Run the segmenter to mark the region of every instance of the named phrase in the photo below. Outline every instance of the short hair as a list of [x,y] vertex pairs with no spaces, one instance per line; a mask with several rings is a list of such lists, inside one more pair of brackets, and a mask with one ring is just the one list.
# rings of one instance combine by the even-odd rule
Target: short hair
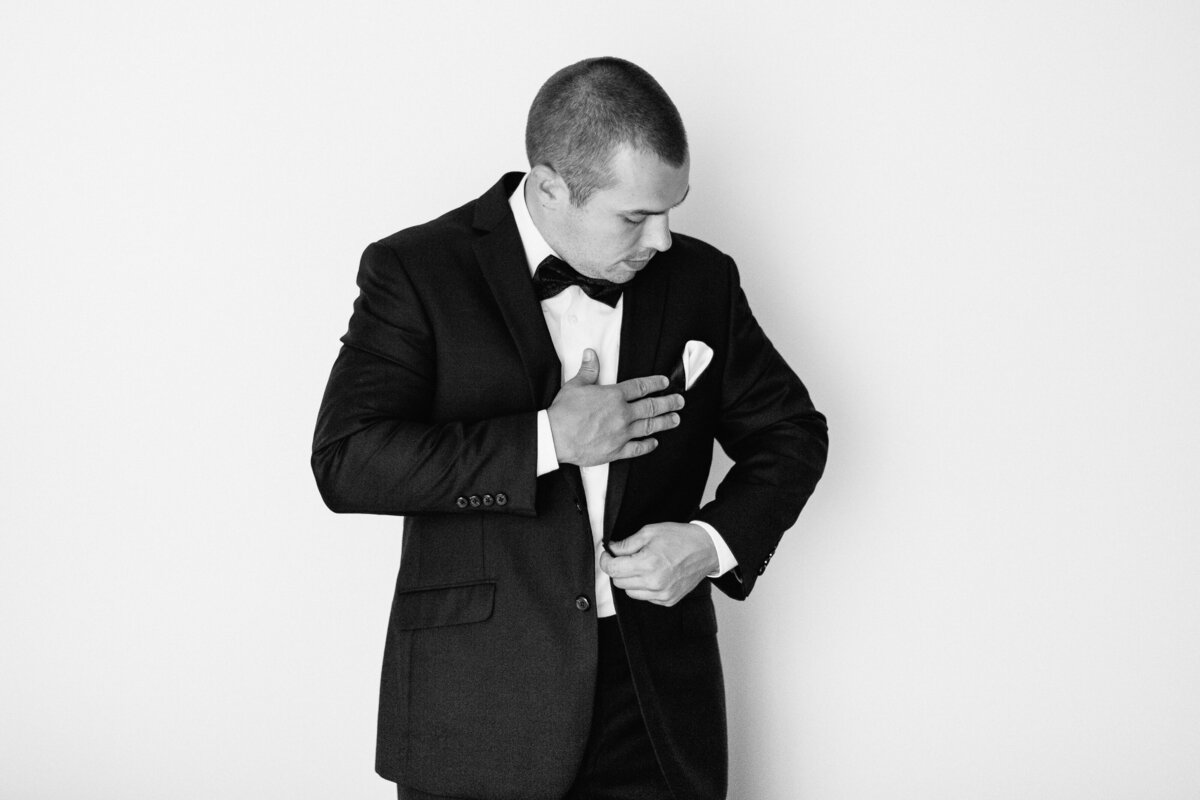
[[602,57],[583,60],[559,70],[540,88],[529,111],[526,130],[526,150],[531,168],[541,163],[554,169],[564,180],[570,192],[571,203],[582,207],[594,192],[612,185],[611,159],[618,148],[626,144],[654,154],[671,166],[681,167],[689,154],[683,122],[673,102],[654,78],[636,64],[614,57]]

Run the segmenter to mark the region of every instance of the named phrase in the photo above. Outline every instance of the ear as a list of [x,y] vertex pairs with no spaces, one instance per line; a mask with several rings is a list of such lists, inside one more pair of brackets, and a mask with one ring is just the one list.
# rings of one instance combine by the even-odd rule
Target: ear
[[565,204],[569,201],[570,192],[563,178],[551,167],[545,164],[538,164],[531,168],[528,183],[533,191],[532,200],[542,207],[553,207]]

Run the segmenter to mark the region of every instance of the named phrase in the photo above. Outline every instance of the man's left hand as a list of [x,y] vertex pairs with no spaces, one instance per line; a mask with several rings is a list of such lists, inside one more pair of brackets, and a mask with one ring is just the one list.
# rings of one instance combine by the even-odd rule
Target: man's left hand
[[610,543],[611,556],[607,551],[601,555],[599,563],[601,569],[612,577],[614,586],[625,590],[629,597],[667,606],[676,604],[719,566],[717,552],[707,532],[696,524],[667,522],[647,525],[628,538]]

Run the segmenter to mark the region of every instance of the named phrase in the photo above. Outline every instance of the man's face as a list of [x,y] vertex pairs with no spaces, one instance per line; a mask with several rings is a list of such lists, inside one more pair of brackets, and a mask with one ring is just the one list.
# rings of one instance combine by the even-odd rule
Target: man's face
[[612,164],[614,183],[608,188],[595,191],[582,207],[563,202],[556,205],[556,241],[550,242],[562,258],[584,275],[622,283],[631,280],[657,252],[666,251],[671,245],[668,212],[683,201],[689,189],[689,161],[677,168],[665,163],[658,156],[624,145],[614,154]]

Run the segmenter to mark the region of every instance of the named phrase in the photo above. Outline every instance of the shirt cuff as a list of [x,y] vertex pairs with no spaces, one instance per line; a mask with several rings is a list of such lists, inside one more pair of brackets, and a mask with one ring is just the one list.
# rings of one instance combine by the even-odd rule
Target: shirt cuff
[[537,473],[538,477],[558,469],[559,463],[553,441],[552,431],[547,410],[542,410],[537,413]]
[[700,526],[709,536],[717,552],[718,558],[718,570],[708,574],[708,578],[715,578],[725,574],[737,566],[737,561],[732,552],[721,536],[712,526],[705,522],[694,519],[691,523]]

